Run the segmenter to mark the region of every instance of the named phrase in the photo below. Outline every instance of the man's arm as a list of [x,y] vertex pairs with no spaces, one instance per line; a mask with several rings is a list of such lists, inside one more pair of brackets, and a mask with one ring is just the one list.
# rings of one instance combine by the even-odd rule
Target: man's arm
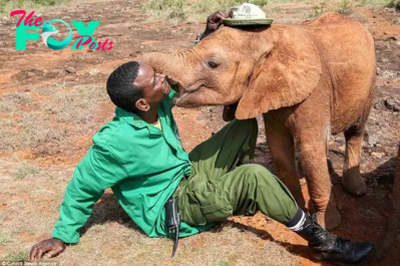
[[229,16],[229,14],[221,11],[216,11],[207,17],[206,26],[206,28],[204,32],[198,35],[194,44],[195,45],[202,39],[206,37],[210,34],[217,30],[222,24],[222,19],[230,17]]
[[44,253],[48,252],[50,257],[56,256],[65,250],[65,243],[78,243],[80,237],[79,230],[86,222],[92,212],[94,203],[100,198],[106,188],[111,187],[123,179],[127,177],[127,172],[116,156],[112,152],[107,149],[94,145],[89,151],[79,164],[75,170],[74,175],[67,187],[60,210],[60,217],[52,233],[52,238],[41,242],[32,247],[30,254],[31,261],[40,260]]

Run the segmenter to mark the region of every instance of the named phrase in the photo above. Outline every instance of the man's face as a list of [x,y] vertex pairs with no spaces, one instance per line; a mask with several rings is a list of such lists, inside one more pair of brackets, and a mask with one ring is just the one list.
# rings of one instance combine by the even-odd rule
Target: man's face
[[140,62],[140,65],[138,75],[134,82],[134,84],[143,90],[143,98],[136,102],[136,106],[139,110],[144,111],[148,111],[153,106],[159,103],[171,92],[171,88],[168,82],[167,83],[166,75],[156,73],[152,67],[144,63]]

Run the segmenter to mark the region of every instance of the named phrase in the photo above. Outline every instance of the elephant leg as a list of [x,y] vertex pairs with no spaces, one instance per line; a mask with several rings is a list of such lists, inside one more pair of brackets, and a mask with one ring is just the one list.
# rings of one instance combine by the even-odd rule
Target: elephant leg
[[345,160],[343,172],[342,184],[345,190],[351,194],[357,196],[362,196],[367,192],[367,188],[365,182],[361,176],[360,171],[361,149],[363,140],[364,132],[364,124],[360,125],[362,126],[354,125],[345,131],[346,147]]
[[289,131],[282,129],[274,123],[269,123],[269,122],[266,116],[264,116],[266,133],[268,145],[272,156],[274,161],[275,168],[277,175],[283,182],[288,188],[295,198],[300,208],[304,208],[305,202],[302,192],[296,167],[295,158],[295,151],[293,138]]
[[306,127],[302,130],[297,130],[295,138],[297,147],[300,153],[302,169],[307,181],[311,201],[315,209],[317,219],[319,224],[329,230],[331,230],[339,226],[341,222],[341,216],[337,209],[333,194],[331,188],[332,187],[329,174],[327,162],[327,136],[329,133],[329,126],[325,132],[319,126],[315,125],[314,127]]

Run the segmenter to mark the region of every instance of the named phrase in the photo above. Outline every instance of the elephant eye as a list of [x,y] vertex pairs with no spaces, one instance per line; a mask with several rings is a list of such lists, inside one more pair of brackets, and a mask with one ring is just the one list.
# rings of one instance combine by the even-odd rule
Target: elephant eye
[[218,67],[218,63],[217,63],[214,61],[208,61],[207,63],[210,68],[214,68]]

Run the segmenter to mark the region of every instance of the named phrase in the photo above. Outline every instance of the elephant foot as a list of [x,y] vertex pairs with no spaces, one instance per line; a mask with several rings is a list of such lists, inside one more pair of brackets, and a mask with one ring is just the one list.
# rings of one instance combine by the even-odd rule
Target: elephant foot
[[345,171],[343,175],[342,181],[342,185],[345,190],[352,195],[356,196],[360,196],[364,195],[367,191],[367,188],[365,182],[361,176],[358,170],[359,169],[350,169],[346,171]]
[[326,210],[327,211],[317,211],[315,214],[318,223],[329,231],[334,229],[338,227],[341,223],[341,215],[337,208],[335,203],[331,200]]
[[327,229],[329,231],[334,229],[338,227],[341,223],[341,217],[340,213],[332,214],[322,212],[318,212],[315,214],[318,224]]

